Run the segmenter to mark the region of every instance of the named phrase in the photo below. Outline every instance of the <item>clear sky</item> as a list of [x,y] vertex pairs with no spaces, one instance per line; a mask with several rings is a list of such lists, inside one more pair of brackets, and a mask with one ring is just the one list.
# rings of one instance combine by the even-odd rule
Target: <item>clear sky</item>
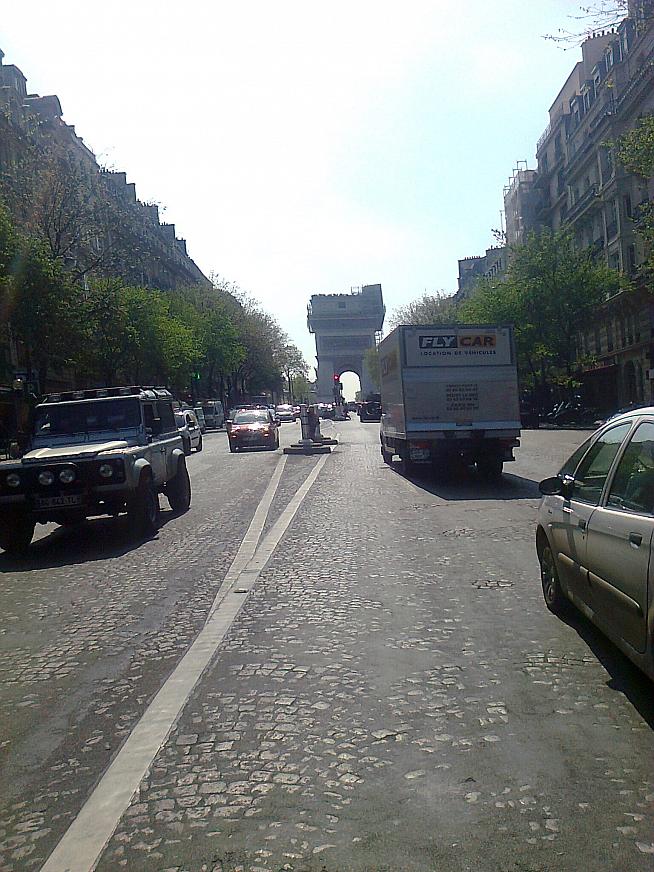
[[580,54],[578,49],[564,51],[541,37],[568,25],[579,4],[570,0],[468,0],[454,3],[443,0],[333,0],[329,4],[302,0],[185,0],[114,0],[109,4],[86,0],[23,0],[4,5],[0,27],[0,49],[27,77],[30,92],[59,95],[65,116],[105,165],[127,172],[141,199],[159,202],[201,269],[235,282],[271,311],[313,364],[316,347],[306,329],[306,304],[311,293],[349,292],[352,287],[381,282],[388,312],[427,290],[456,291],[457,259],[483,252],[492,243],[491,228],[499,226],[503,190],[517,159],[533,165],[536,142],[547,124],[547,110]]

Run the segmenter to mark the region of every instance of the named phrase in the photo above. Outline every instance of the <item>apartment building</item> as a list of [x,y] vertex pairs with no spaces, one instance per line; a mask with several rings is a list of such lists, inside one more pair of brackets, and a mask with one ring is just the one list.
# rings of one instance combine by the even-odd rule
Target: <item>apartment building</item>
[[[527,181],[530,193],[539,192],[535,210],[512,215],[513,224],[523,231],[539,227],[569,228],[578,246],[591,246],[597,258],[624,274],[626,281],[635,279],[645,253],[634,222],[639,206],[654,197],[654,183],[627,173],[615,159],[614,143],[622,134],[636,126],[639,116],[654,113],[654,28],[651,17],[634,14],[613,30],[594,35],[581,44],[582,59],[575,65],[549,110],[549,124],[537,144],[538,173]],[[654,377],[654,309],[646,289],[641,287],[636,292],[624,290],[606,300],[593,322],[580,332],[578,342],[580,376],[587,403],[606,409],[654,399],[652,384]]]

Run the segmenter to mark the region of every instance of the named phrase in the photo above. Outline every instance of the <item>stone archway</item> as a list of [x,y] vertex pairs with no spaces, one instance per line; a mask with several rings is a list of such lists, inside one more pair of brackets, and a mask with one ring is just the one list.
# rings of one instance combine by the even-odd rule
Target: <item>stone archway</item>
[[378,334],[382,329],[385,313],[381,284],[364,286],[361,290],[348,294],[324,294],[312,295],[308,310],[308,328],[316,336],[317,382],[317,399],[321,402],[333,401],[334,376],[347,371],[355,373],[359,378],[364,397],[375,390],[364,364],[364,355],[368,349],[376,347]]

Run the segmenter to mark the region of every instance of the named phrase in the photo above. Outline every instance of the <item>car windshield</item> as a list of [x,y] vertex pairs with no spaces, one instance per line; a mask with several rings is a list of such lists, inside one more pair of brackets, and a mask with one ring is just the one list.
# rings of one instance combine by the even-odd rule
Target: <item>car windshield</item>
[[136,428],[141,425],[140,407],[137,399],[114,399],[57,404],[37,407],[33,433],[35,437],[95,432],[110,430],[118,431],[131,428]]
[[269,417],[267,412],[253,410],[251,411],[244,411],[237,413],[234,417],[233,422],[236,424],[269,423]]
[[184,415],[180,413],[176,413],[175,416],[175,420],[178,427],[185,427],[187,423]]

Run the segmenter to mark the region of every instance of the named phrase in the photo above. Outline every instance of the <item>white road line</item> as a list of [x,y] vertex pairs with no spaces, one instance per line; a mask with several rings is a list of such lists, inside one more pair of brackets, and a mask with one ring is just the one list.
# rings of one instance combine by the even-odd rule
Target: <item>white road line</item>
[[[264,568],[329,456],[323,455],[260,546],[256,547],[283,470],[281,459],[270,483],[240,548],[250,555],[247,561],[239,550],[233,564],[242,567],[235,576],[229,569],[230,585],[197,637],[174,671],[161,688],[42,868],[41,872],[90,872],[94,869],[119,822],[158,752],[170,734],[185,704],[247,598],[247,594]],[[266,501],[267,507],[265,513],[258,511]],[[239,581],[239,592],[232,590]]]
[[209,613],[207,620],[209,620],[221,602],[232,587],[247,564],[253,557],[268,515],[269,510],[277,490],[285,464],[287,460],[287,455],[281,455],[270,481],[257,508],[236,555],[217,593]]

